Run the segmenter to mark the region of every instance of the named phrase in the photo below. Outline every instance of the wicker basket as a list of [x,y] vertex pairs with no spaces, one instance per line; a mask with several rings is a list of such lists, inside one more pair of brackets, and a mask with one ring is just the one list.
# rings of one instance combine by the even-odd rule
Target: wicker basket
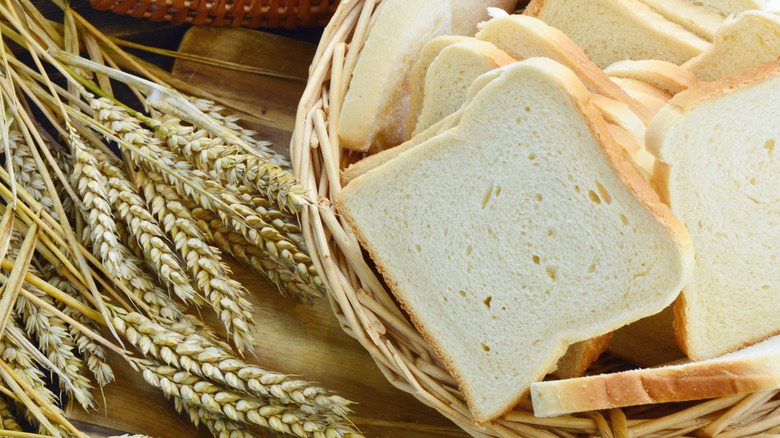
[[189,23],[199,25],[259,27],[293,29],[299,27],[325,26],[338,5],[338,0],[90,0],[93,7],[100,10],[111,10],[117,13],[150,19],[178,23]]
[[[601,435],[608,438],[661,437],[681,436],[697,431],[697,435],[730,438],[780,432],[780,402],[775,391],[733,396],[693,403],[664,404],[553,418],[535,418],[529,400],[524,400],[511,411],[495,421],[482,427],[475,425],[454,380],[422,337],[408,321],[385,289],[366,259],[355,237],[332,206],[330,200],[341,188],[339,171],[358,158],[355,153],[340,148],[336,133],[341,104],[360,50],[366,39],[381,0],[343,0],[324,32],[311,68],[309,81],[298,108],[296,125],[290,152],[296,174],[319,205],[307,208],[302,215],[304,233],[317,269],[332,291],[330,299],[335,314],[346,332],[361,343],[390,382],[438,411],[474,437],[564,437]],[[610,366],[602,358],[597,366]]]

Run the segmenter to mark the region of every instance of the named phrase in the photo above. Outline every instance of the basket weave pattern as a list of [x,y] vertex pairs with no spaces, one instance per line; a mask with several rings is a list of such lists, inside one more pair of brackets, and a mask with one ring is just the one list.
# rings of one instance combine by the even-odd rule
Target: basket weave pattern
[[155,20],[201,25],[282,28],[313,27],[326,25],[338,5],[338,0],[89,0],[94,8],[101,10],[111,10],[117,13]]
[[[699,435],[732,438],[768,433],[780,433],[780,402],[777,391],[731,396],[706,401],[647,406],[552,418],[535,418],[529,400],[523,400],[509,413],[489,424],[479,426],[474,423],[455,382],[434,352],[405,317],[366,260],[355,236],[333,208],[331,200],[340,191],[340,170],[360,158],[359,154],[340,148],[336,134],[341,105],[360,51],[375,19],[382,0],[343,0],[325,30],[310,70],[309,82],[300,102],[290,151],[295,172],[318,205],[306,207],[301,217],[305,237],[316,267],[332,291],[329,297],[334,312],[345,332],[359,341],[370,354],[390,383],[437,410],[473,437],[488,438],[603,436],[608,438],[667,437],[683,436],[695,431]],[[601,358],[596,367],[607,369],[615,364]]]

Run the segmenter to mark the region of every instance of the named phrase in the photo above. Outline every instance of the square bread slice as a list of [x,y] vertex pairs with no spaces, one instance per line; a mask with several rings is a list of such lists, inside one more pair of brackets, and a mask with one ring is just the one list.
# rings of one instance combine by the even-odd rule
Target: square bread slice
[[548,417],[573,413],[638,405],[695,400],[780,388],[780,337],[773,337],[763,342],[722,357],[700,362],[691,362],[648,369],[642,369],[556,381],[537,382],[531,385],[531,394],[534,412],[537,417]]
[[506,66],[469,101],[457,126],[424,142],[352,181],[336,198],[335,207],[359,237],[392,291],[422,335],[432,345],[459,384],[476,422],[484,424],[511,409],[527,392],[531,383],[542,379],[571,344],[607,333],[642,317],[660,311],[674,300],[690,274],[693,256],[686,231],[625,159],[609,134],[604,119],[589,102],[590,93],[571,71],[550,59],[535,58]]
[[589,58],[602,68],[621,60],[632,59],[659,59],[679,65],[700,53],[708,47],[710,43],[666,19],[638,0],[532,0],[523,13],[538,18],[551,26],[558,28],[582,48]]
[[675,305],[675,328],[681,349],[693,360],[709,359],[754,343],[780,332],[780,167],[780,126],[777,122],[780,105],[780,61],[774,61],[760,68],[715,82],[703,82],[675,96],[648,126],[646,140],[647,149],[657,157],[654,179],[658,192],[689,230],[696,253],[696,271]]
[[692,72],[701,80],[714,81],[758,67],[780,57],[780,16],[773,13],[761,11],[748,11],[736,16],[728,18],[716,32],[713,43],[707,50],[683,64],[682,67]]

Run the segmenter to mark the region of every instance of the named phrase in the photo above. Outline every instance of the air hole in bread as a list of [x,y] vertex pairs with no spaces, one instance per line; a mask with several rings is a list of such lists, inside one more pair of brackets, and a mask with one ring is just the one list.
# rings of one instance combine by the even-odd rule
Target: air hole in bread
[[501,186],[497,186],[495,190],[495,195],[496,197],[500,196],[502,189],[502,187]]
[[587,272],[588,274],[594,273],[596,270],[596,265],[594,264],[592,264],[588,267]]
[[529,154],[527,158],[532,161],[536,159],[536,154],[532,152],[532,153]]
[[472,253],[473,249],[471,245],[469,245],[468,247],[467,245],[466,251],[466,255],[470,255]]
[[596,186],[601,198],[603,199],[606,204],[611,204],[612,200],[611,196],[604,186],[598,181],[595,181]]
[[534,196],[534,200],[538,202],[541,202],[543,200],[543,196],[541,194],[537,194]]
[[525,110],[526,112],[530,112],[531,110],[531,108],[527,106],[526,105]]
[[621,221],[624,225],[628,225],[629,224],[629,220],[628,219],[625,215],[621,213],[619,216]]
[[556,279],[557,281],[557,268],[550,266],[549,265],[546,269],[546,271],[551,280],[555,281]]
[[421,246],[419,244],[415,244],[415,250],[419,253],[421,253]]
[[467,295],[465,291],[461,290],[460,289],[459,293],[461,296],[462,297],[466,297],[466,295]]
[[774,149],[776,143],[774,139],[768,139],[763,147],[770,153],[772,153]]
[[589,190],[588,195],[591,201],[597,204],[601,204],[602,201],[598,194],[596,194],[593,190]]
[[579,189],[581,188],[577,185],[574,186],[575,192],[579,193],[581,189]]
[[536,255],[535,254],[532,258],[532,260],[535,264],[539,264],[540,262],[540,257]]
[[493,192],[493,184],[491,183],[484,196],[481,204],[481,208],[484,210],[489,202],[492,196]]
[[548,228],[547,231],[547,236],[554,236],[555,234],[555,232],[553,228]]
[[492,307],[491,306],[490,304],[492,300],[492,296],[488,296],[483,302],[486,306],[488,308]]
[[488,352],[490,351],[490,347],[488,346],[483,343],[481,343],[481,348],[482,346],[483,351]]

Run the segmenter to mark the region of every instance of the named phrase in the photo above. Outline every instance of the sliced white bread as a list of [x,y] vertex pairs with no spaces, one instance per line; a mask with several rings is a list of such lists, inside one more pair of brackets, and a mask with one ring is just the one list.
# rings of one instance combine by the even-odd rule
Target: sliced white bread
[[780,61],[774,61],[760,68],[715,82],[704,82],[675,96],[657,115],[647,128],[647,149],[657,157],[654,179],[658,192],[690,231],[696,251],[696,271],[675,305],[675,327],[680,347],[693,361],[712,358],[759,341],[780,332],[780,189],[780,146],[780,128],[777,123],[780,100]]
[[780,337],[775,337],[763,342],[717,359],[694,363],[689,362],[684,364],[584,377],[566,380],[541,382],[532,384],[531,391],[534,413],[537,417],[548,417],[572,413],[637,405],[695,400],[780,388]]
[[633,92],[640,92],[644,94],[652,96],[663,101],[669,101],[673,95],[653,85],[643,81],[635,79],[618,77],[611,77],[612,80],[619,85],[631,96]]
[[637,60],[639,61],[625,60],[611,65],[604,70],[611,78],[622,78],[633,79],[648,83],[668,93],[670,97],[695,85],[698,81],[696,75],[681,67],[664,61],[654,60]]
[[685,0],[692,4],[699,5],[706,9],[719,14],[725,17],[731,15],[740,13],[749,10],[762,10],[766,8],[769,2],[766,0]]
[[519,0],[449,0],[452,6],[452,32],[456,35],[473,36],[477,30],[477,24],[488,19],[488,8],[498,8],[508,12],[513,12]]
[[[453,127],[459,123],[463,110],[461,108],[400,145],[366,157],[350,166],[342,172],[341,179],[342,186],[346,185],[359,176],[364,174],[373,169],[386,162],[426,141],[432,137]],[[500,68],[484,74],[475,79],[467,91],[466,104],[488,83],[502,74],[502,69]]]
[[565,379],[578,377],[584,374],[591,363],[595,362],[606,349],[609,342],[612,336],[612,332],[607,334],[591,339],[573,344],[568,347],[565,354],[559,359],[556,366],[556,371],[552,374],[561,379]]
[[609,130],[613,137],[625,152],[635,166],[638,172],[645,180],[649,182],[653,171],[655,159],[653,155],[646,151],[644,143],[646,128],[640,119],[624,104],[594,93],[591,97],[591,102],[601,113],[608,125]]
[[488,42],[470,38],[463,41],[457,42],[443,49],[440,53],[431,63],[426,73],[423,94],[422,105],[418,114],[413,114],[410,110],[409,119],[416,118],[417,122],[412,136],[426,129],[460,108],[465,101],[468,89],[476,78],[484,73],[517,61],[517,60]]
[[610,354],[624,359],[636,365],[643,367],[653,367],[684,359],[686,355],[678,348],[673,327],[674,313],[672,305],[659,313],[642,319],[619,329],[615,331],[607,348]]
[[448,1],[443,2],[423,0],[387,0],[382,2],[381,9],[360,54],[347,92],[345,96],[338,124],[338,134],[341,146],[356,151],[377,151],[402,143],[405,138],[405,122],[408,114],[409,96],[409,79],[411,69],[425,43],[436,36],[451,33],[452,12]]
[[696,57],[683,64],[684,68],[691,71],[701,80],[714,81],[730,75],[738,74],[778,58],[780,54],[780,17],[773,13],[758,11],[748,11],[726,20],[716,33],[712,46]]
[[417,60],[413,66],[410,75],[409,86],[410,90],[409,103],[409,113],[407,117],[406,134],[406,139],[410,139],[416,127],[417,119],[422,108],[424,95],[425,79],[429,67],[443,49],[456,42],[463,41],[467,37],[452,35],[441,35],[431,40],[424,45]]
[[629,59],[655,59],[667,61],[678,65],[699,54],[709,46],[709,42],[669,21],[638,0],[532,0],[523,13],[538,18],[563,32],[584,50],[589,59],[603,68],[618,61]]
[[712,41],[716,30],[725,19],[721,14],[710,11],[700,5],[693,4],[685,0],[640,0],[665,18],[679,25],[689,31],[708,41]]
[[533,17],[525,15],[511,15],[497,14],[493,19],[480,25],[480,29],[475,38],[490,42],[518,60],[533,57],[546,57],[556,61],[572,70],[591,91],[625,103],[646,123],[650,120],[651,116],[648,110],[632,98],[619,86],[613,82],[609,78],[599,67],[589,60],[583,51],[562,32]]
[[572,72],[549,59],[535,58],[508,65],[465,105],[459,125],[400,155],[349,183],[338,195],[334,206],[355,232],[416,327],[431,344],[459,384],[476,422],[485,423],[509,410],[526,394],[531,382],[541,380],[571,344],[598,336],[666,307],[681,290],[693,265],[688,233],[623,158],[598,111],[589,103],[590,93]]

